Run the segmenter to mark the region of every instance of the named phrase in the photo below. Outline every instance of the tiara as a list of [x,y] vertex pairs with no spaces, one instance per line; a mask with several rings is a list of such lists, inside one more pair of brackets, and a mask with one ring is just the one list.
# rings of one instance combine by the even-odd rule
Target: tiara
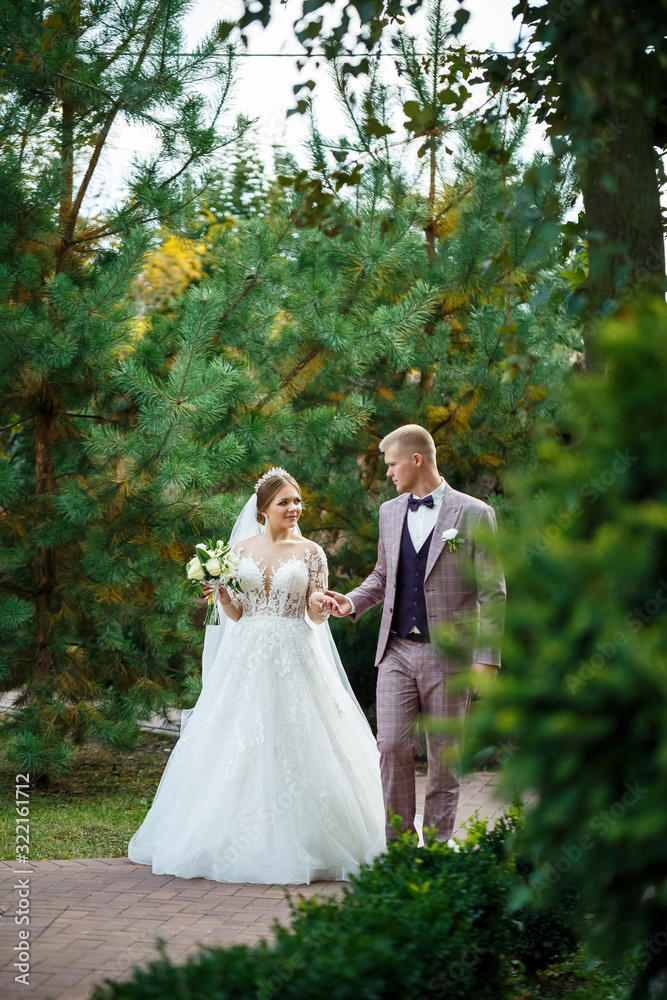
[[255,491],[256,493],[263,484],[268,480],[276,476],[283,476],[291,478],[289,473],[284,469],[280,467],[274,467],[262,475],[257,482],[255,486]]

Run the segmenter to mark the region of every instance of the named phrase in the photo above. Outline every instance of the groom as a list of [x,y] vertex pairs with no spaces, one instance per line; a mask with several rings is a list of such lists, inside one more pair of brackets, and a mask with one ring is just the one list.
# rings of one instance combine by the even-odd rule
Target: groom
[[[373,606],[384,601],[376,659],[378,670],[377,695],[378,743],[385,807],[402,817],[403,829],[414,831],[416,804],[414,758],[420,744],[415,723],[421,714],[464,721],[470,701],[470,687],[448,681],[463,669],[472,668],[473,673],[495,675],[499,663],[506,587],[502,572],[492,561],[479,538],[479,529],[495,530],[495,514],[490,506],[449,486],[437,471],[435,444],[430,434],[419,425],[404,425],[380,441],[388,473],[400,495],[380,507],[378,561],[372,573],[348,595],[326,592],[337,601],[331,612],[355,621]],[[442,760],[444,750],[456,744],[456,739],[427,733],[428,770],[423,825],[437,828],[437,839],[447,842],[454,829],[461,781]],[[439,624],[450,624],[458,646],[460,656],[441,652],[435,644]],[[387,820],[387,839],[397,836]]]

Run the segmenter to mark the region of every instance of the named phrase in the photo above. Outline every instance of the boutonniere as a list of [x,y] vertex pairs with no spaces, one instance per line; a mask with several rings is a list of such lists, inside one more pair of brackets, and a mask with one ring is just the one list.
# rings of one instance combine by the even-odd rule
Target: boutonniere
[[458,529],[454,528],[446,529],[442,534],[442,539],[448,543],[450,553],[453,552],[466,540],[458,536]]

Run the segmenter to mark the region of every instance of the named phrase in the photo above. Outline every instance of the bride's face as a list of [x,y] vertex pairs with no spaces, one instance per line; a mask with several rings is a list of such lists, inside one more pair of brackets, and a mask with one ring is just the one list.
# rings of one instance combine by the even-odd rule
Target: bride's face
[[297,488],[287,483],[277,492],[264,512],[268,523],[275,529],[292,528],[296,525],[301,513],[301,498]]

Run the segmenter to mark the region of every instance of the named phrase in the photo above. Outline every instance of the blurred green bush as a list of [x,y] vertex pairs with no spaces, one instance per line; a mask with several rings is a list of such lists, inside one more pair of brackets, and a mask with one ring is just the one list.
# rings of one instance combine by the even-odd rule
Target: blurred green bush
[[[286,1000],[349,1000],[383,998],[447,998],[451,1000],[496,1000],[504,994],[513,955],[518,947],[525,953],[530,944],[522,921],[509,909],[518,878],[510,843],[521,821],[517,810],[486,832],[484,821],[471,822],[467,840],[456,850],[427,838],[427,848],[418,848],[414,835],[404,834],[344,889],[341,899],[302,899],[292,906],[292,926],[277,928],[275,944],[204,950],[181,967],[174,967],[164,954],[145,971],[136,970],[129,983],[108,983],[96,991],[92,1000],[138,1000],[156,996],[164,1000],[195,996],[200,1000],[243,1000],[250,997]],[[536,920],[530,939],[541,956],[545,951]],[[550,948],[550,956],[563,953],[563,948]]]
[[644,996],[650,980],[655,997],[664,995],[667,964],[667,856],[664,840],[667,823],[667,309],[660,303],[607,321],[599,333],[599,347],[605,362],[604,374],[575,377],[561,411],[568,415],[560,433],[545,431],[539,446],[539,463],[534,472],[518,474],[509,485],[520,514],[514,531],[501,532],[499,546],[508,581],[508,608],[503,672],[471,714],[465,751],[469,762],[495,744],[520,748],[503,755],[503,786],[514,793],[536,790],[539,804],[526,817],[526,845],[541,864],[530,878],[530,893],[542,902],[569,886],[585,895],[591,944],[599,952],[616,959],[632,946],[643,945],[646,957],[637,995]]

